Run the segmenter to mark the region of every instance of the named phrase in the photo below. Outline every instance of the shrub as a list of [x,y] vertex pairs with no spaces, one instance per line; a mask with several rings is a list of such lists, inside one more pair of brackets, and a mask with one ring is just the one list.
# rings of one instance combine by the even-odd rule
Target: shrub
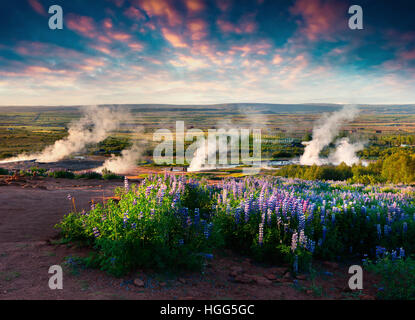
[[[117,276],[122,275],[136,267],[147,267],[161,270],[166,269],[173,271],[200,269],[214,247],[218,247],[220,237],[209,221],[202,218],[198,208],[191,210],[183,205],[182,198],[185,189],[183,180],[178,181],[174,178],[156,178],[144,181],[140,186],[127,186],[127,190],[118,189],[117,193],[122,199],[117,203],[111,200],[104,205],[98,204],[93,206],[89,212],[73,213],[66,215],[61,223],[56,226],[60,229],[64,238],[72,240],[80,240],[94,247],[96,252],[88,259],[88,265],[97,267]],[[196,183],[193,188],[199,188]]]
[[64,170],[60,170],[56,171],[50,171],[48,174],[49,177],[58,178],[74,179],[75,178],[75,174],[73,172]]
[[102,175],[99,173],[91,171],[89,171],[75,176],[76,179],[98,179],[96,180],[102,179]]
[[395,258],[390,254],[388,254],[374,262],[367,261],[365,264],[369,271],[371,271],[379,275],[381,279],[378,288],[378,297],[382,299],[393,300],[415,300],[415,260],[412,256],[407,258],[401,257]]
[[9,171],[7,169],[1,168],[0,169],[0,175],[9,175]]

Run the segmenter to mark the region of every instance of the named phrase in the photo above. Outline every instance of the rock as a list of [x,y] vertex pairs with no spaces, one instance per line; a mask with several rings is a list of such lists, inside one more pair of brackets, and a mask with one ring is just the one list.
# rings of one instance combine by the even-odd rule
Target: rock
[[230,268],[230,272],[229,275],[233,277],[235,277],[239,274],[243,273],[243,268],[239,266],[234,266]]
[[162,287],[166,287],[167,283],[165,282],[161,282],[159,283],[160,287],[164,288]]
[[311,290],[306,290],[306,294],[310,294],[308,295],[313,294],[313,291]]
[[243,268],[240,266],[232,266],[230,269],[232,272],[241,273],[243,272]]
[[283,267],[277,267],[273,268],[270,268],[268,271],[271,273],[277,274],[281,276],[285,274],[288,271],[287,268]]
[[257,284],[266,286],[267,285],[271,285],[272,283],[272,281],[260,276],[257,276],[253,277],[253,279]]
[[292,280],[292,276],[290,272],[288,272],[282,277],[281,281],[282,279],[282,282],[291,282]]
[[375,300],[375,298],[373,296],[369,295],[361,295],[360,298],[362,300]]
[[267,274],[264,275],[266,279],[273,281],[277,280],[277,278],[275,274],[271,273]]
[[301,280],[307,280],[307,276],[303,274],[298,274],[300,275],[296,275],[296,279]]
[[140,287],[144,287],[144,281],[140,280],[142,279],[136,278],[133,282],[135,286]]
[[183,278],[179,278],[178,281],[179,282],[183,284],[186,284],[186,280]]
[[335,262],[325,261],[321,264],[324,264],[322,265],[328,268],[335,269],[339,269],[339,264]]
[[253,279],[249,276],[245,275],[239,275],[235,277],[234,281],[238,283],[247,284],[253,283]]

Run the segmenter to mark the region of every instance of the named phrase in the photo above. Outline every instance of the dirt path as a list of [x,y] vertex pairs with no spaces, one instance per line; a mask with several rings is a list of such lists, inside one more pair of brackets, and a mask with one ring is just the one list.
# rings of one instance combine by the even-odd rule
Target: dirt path
[[10,185],[4,186],[0,186],[0,243],[4,242],[23,241],[33,241],[46,240],[56,236],[58,232],[52,227],[62,219],[63,215],[71,211],[72,203],[67,197],[69,193],[75,200],[76,206],[78,210],[89,210],[91,198],[99,201],[103,196],[109,196],[113,194],[113,188],[123,185],[121,181],[54,179],[47,178],[39,179],[25,179],[14,182]]

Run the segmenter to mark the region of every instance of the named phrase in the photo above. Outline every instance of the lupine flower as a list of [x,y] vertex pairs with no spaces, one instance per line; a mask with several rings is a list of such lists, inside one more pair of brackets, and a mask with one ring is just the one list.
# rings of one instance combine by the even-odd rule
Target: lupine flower
[[296,232],[292,234],[291,249],[291,251],[295,252],[294,251],[296,250],[297,246],[297,240],[298,236],[297,232]]
[[382,233],[381,226],[380,224],[377,224],[377,229],[378,239],[382,239],[381,238]]
[[98,229],[96,228],[98,227],[94,227],[93,230],[93,231],[95,238],[98,238],[100,235],[100,233]]
[[258,242],[261,247],[263,243],[263,230],[264,224],[262,223],[260,224],[259,225],[259,235]]
[[297,255],[294,257],[293,268],[294,273],[298,273],[298,257]]
[[130,189],[129,186],[129,182],[127,176],[125,176],[124,179],[124,186],[126,193],[128,193]]
[[402,247],[398,250],[400,250],[399,255],[402,260],[405,256],[405,251]]
[[123,219],[124,227],[125,227],[129,219],[129,211],[127,210],[123,215]]

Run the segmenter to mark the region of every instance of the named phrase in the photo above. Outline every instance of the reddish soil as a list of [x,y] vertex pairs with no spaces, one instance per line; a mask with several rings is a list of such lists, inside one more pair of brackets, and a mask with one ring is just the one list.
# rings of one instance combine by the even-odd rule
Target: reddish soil
[[[348,266],[325,263],[316,263],[317,276],[312,281],[310,275],[303,275],[295,279],[288,273],[287,266],[268,267],[255,264],[251,260],[240,257],[230,252],[217,254],[202,273],[189,273],[176,276],[157,274],[149,270],[138,270],[122,278],[115,278],[99,270],[83,269],[75,271],[64,264],[65,258],[71,256],[84,256],[88,254],[88,250],[65,244],[57,244],[58,231],[53,227],[71,209],[71,202],[66,198],[69,192],[76,200],[77,209],[89,209],[91,199],[97,201],[112,194],[114,187],[122,185],[122,181],[71,180],[63,179],[37,178],[6,182],[0,176],[0,299],[268,299],[373,299],[375,294],[374,283],[375,279],[369,274],[364,275],[364,289],[361,293],[348,290]],[[51,265],[62,265],[64,270],[63,283],[63,290],[51,290],[48,286],[49,277],[48,270]]]

